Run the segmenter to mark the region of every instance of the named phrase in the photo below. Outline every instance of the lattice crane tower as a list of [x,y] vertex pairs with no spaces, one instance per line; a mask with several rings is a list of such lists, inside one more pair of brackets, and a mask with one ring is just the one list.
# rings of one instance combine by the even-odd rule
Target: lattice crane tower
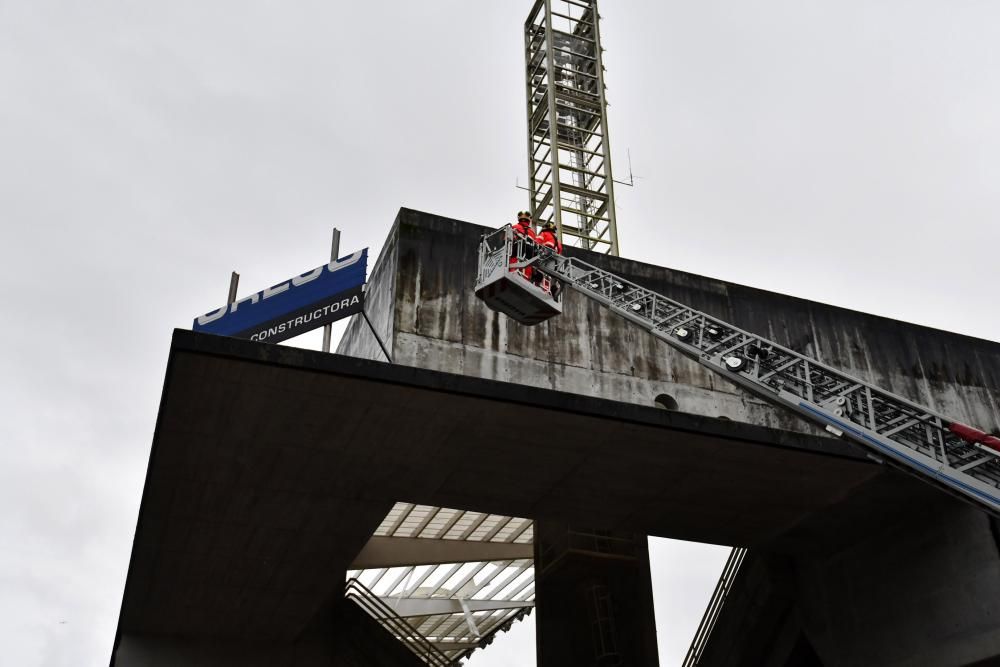
[[530,210],[537,225],[551,220],[557,225],[562,243],[615,255],[619,254],[601,44],[597,0],[537,0],[525,24]]

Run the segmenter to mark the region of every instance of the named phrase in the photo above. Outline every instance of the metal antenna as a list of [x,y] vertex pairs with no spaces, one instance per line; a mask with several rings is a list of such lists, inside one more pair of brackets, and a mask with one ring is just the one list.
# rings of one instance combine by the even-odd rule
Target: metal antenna
[[632,167],[631,157],[630,152],[630,148],[627,151],[627,157],[629,172],[629,181],[616,180],[613,182],[630,187],[635,187],[635,178],[633,174]]

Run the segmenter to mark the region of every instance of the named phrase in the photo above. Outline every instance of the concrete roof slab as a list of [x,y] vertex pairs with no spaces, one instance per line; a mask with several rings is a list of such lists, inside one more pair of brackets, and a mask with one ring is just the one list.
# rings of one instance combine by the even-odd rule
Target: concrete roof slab
[[814,513],[837,502],[882,471],[853,446],[835,440],[515,385],[290,348],[177,331],[174,336],[122,611],[121,630],[135,633],[294,637],[343,583],[343,574],[396,500],[723,544],[760,545],[776,538]]

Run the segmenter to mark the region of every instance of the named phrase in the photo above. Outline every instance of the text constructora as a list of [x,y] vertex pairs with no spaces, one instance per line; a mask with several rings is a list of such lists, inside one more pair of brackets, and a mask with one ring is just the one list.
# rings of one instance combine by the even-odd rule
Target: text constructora
[[358,312],[364,294],[357,294],[352,297],[328,304],[321,308],[317,308],[313,311],[259,331],[249,336],[251,340],[263,342],[288,333],[304,327],[315,328],[314,322],[327,319],[333,314],[337,319],[351,313]]

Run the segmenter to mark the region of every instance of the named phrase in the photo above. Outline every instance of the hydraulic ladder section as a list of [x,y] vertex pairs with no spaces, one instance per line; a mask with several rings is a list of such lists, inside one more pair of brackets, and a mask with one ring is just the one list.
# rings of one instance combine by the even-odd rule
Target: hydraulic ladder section
[[560,242],[618,256],[618,244],[602,58],[597,0],[536,0],[525,24],[525,44],[528,132],[530,210],[537,225],[552,221],[557,225]]
[[[880,460],[886,459],[921,478],[944,487],[1000,518],[1000,439],[958,422],[773,342],[698,311],[575,258],[555,254],[544,248],[530,248],[521,260],[550,275],[629,320],[696,361],[768,401],[782,405],[825,427],[833,435],[849,438],[867,448]],[[513,243],[495,252],[518,252]],[[489,262],[491,257],[480,248],[480,262]]]

